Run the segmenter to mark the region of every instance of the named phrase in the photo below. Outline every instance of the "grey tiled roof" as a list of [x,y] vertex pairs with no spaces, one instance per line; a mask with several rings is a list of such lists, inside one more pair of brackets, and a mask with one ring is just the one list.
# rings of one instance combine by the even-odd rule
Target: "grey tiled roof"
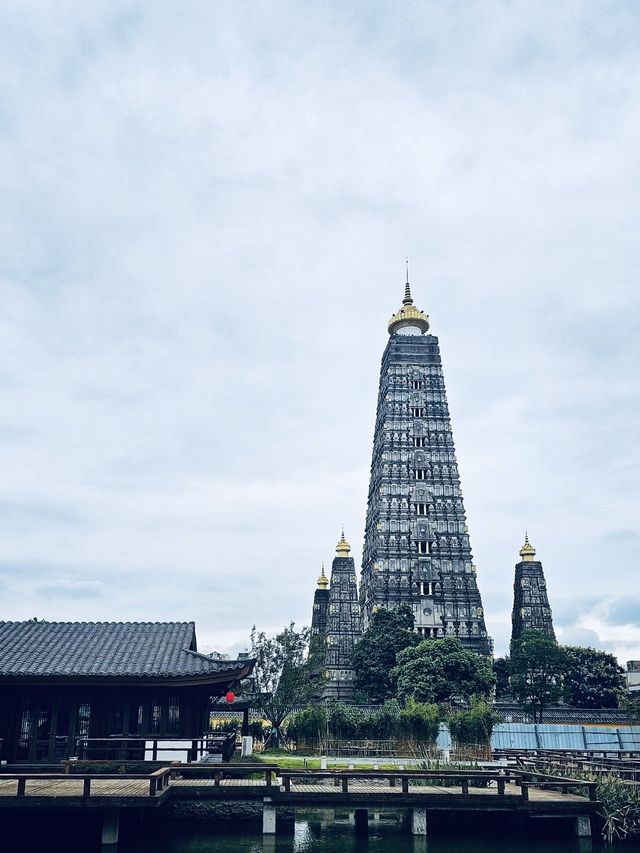
[[202,676],[229,673],[247,666],[247,661],[214,660],[195,651],[195,624],[191,622],[62,622],[29,621],[25,622],[0,622],[0,678],[36,676],[153,677]]

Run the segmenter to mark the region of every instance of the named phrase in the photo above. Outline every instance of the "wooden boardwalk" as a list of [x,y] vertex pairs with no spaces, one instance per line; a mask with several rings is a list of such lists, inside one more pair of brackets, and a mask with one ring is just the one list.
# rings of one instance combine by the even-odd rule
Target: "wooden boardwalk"
[[300,804],[333,807],[358,804],[363,806],[390,805],[400,808],[419,805],[429,810],[516,810],[534,813],[564,814],[591,813],[595,804],[581,794],[528,784],[523,794],[523,782],[503,781],[499,792],[496,778],[484,780],[483,786],[473,787],[473,776],[463,781],[465,790],[461,792],[461,780],[455,777],[449,785],[427,784],[428,780],[400,774],[397,780],[393,774],[365,774],[366,778],[351,777],[347,774],[305,774],[301,777],[293,774],[282,780],[286,784],[269,784],[265,778],[221,778],[222,772],[218,771],[215,778],[195,778],[190,774],[197,769],[191,766],[189,776],[177,770],[167,774],[165,783],[150,791],[149,778],[91,778],[88,794],[85,777],[53,777],[30,775],[19,794],[19,778],[0,778],[0,808],[60,807],[137,808],[157,807],[170,798],[183,800],[242,799],[263,800],[267,796],[275,805]]

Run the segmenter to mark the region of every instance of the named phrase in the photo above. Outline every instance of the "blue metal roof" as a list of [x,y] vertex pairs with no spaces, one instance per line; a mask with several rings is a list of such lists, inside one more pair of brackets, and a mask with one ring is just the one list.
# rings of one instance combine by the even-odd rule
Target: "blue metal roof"
[[[640,726],[600,727],[590,726],[518,723],[503,723],[495,726],[492,736],[491,743],[493,748],[530,750],[541,749],[563,749],[616,751],[633,749],[640,750]],[[441,724],[437,743],[438,749],[451,749],[452,743],[451,737],[446,725]]]

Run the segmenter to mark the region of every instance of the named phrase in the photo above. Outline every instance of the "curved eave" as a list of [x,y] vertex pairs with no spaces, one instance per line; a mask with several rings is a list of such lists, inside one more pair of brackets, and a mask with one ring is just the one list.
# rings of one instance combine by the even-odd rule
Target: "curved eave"
[[253,671],[254,661],[251,660],[241,667],[220,672],[203,673],[149,674],[125,674],[127,675],[88,673],[64,673],[40,674],[21,673],[0,675],[0,686],[16,686],[20,685],[39,686],[142,686],[190,686],[223,685],[247,677]]

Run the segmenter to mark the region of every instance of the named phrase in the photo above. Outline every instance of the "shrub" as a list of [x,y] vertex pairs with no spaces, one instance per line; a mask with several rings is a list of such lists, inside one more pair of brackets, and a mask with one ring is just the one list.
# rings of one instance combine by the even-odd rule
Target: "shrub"
[[480,701],[474,704],[468,709],[453,713],[448,716],[447,722],[453,740],[458,744],[489,744],[494,726],[498,722],[499,718],[488,703]]
[[438,736],[440,723],[438,707],[433,704],[427,704],[416,702],[410,698],[405,708],[401,710],[398,716],[397,730],[400,735],[408,739],[421,742],[435,742]]

